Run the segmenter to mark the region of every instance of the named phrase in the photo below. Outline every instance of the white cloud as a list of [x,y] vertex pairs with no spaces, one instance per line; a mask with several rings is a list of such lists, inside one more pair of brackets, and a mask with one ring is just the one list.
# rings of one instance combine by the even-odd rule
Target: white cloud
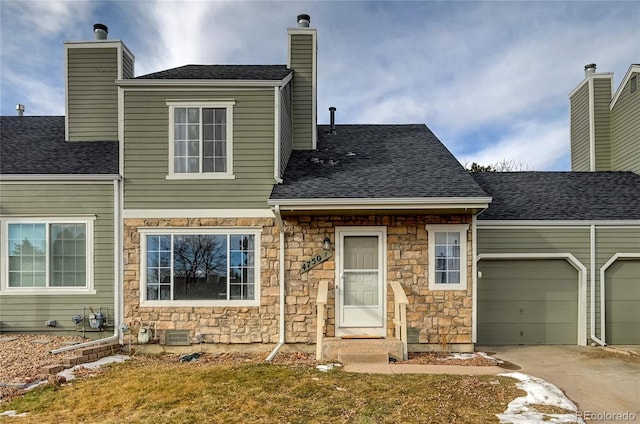
[[568,125],[563,121],[534,121],[521,124],[496,139],[494,143],[473,153],[460,155],[459,159],[462,164],[475,162],[484,165],[494,164],[505,159],[538,171],[551,170],[556,170],[566,165],[568,149]]

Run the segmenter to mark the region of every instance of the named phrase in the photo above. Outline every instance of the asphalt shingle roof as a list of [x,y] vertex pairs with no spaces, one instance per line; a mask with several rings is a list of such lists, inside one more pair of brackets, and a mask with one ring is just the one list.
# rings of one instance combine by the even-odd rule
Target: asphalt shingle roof
[[512,172],[502,173],[482,172],[473,174],[474,179],[493,199],[488,209],[477,217],[482,220],[640,220],[640,175],[630,172]]
[[447,198],[488,197],[454,157],[425,125],[336,125],[336,135],[328,135],[329,127],[325,125],[318,128],[318,142],[316,151],[294,151],[289,159],[283,178],[283,183],[275,186],[270,199],[359,198],[426,198],[443,197]]
[[65,121],[64,116],[1,116],[0,121],[0,174],[118,174],[118,141],[69,142],[65,142]]
[[206,80],[210,79],[231,80],[282,80],[293,71],[285,65],[187,65],[170,69],[144,75],[135,79],[177,79]]

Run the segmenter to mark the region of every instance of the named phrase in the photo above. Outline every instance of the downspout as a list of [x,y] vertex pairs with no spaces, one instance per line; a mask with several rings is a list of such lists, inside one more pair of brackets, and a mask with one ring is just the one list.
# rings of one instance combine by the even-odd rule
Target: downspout
[[595,313],[595,306],[596,302],[595,298],[596,288],[596,256],[595,258],[596,252],[595,250],[596,246],[596,235],[595,226],[593,223],[590,227],[590,269],[591,267],[590,279],[590,339],[602,346],[606,346],[605,342],[596,336],[595,325],[596,320]]
[[285,287],[285,260],[284,256],[285,252],[285,233],[284,226],[281,215],[279,205],[275,205],[274,212],[279,231],[279,274],[280,296],[280,307],[279,330],[279,342],[270,354],[266,359],[267,362],[271,362],[285,342],[285,302],[286,298]]
[[120,283],[121,278],[120,253],[120,245],[121,241],[120,232],[120,220],[121,216],[120,211],[120,192],[121,180],[114,180],[113,184],[114,190],[114,282],[114,321],[113,323],[114,331],[113,335],[103,338],[82,343],[51,350],[49,354],[55,354],[84,348],[99,344],[104,344],[116,341],[120,342],[120,328],[121,314],[120,301],[122,293]]

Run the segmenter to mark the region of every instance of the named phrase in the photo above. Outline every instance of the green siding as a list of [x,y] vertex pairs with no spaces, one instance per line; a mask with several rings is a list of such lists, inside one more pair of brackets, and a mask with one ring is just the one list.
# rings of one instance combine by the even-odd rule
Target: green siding
[[[623,87],[620,95],[614,107],[611,111],[612,155],[612,164],[613,170],[627,170],[640,174],[640,124],[638,124],[640,113],[640,87],[632,94],[630,90],[630,83],[629,82]],[[633,73],[637,76],[639,85],[640,85],[640,73]]]
[[[126,209],[209,209],[238,208],[265,208],[274,183],[274,90],[232,90],[228,91],[125,91],[124,194],[124,205]],[[167,180],[169,165],[169,134],[168,107],[165,102],[171,99],[186,99],[214,101],[224,99],[234,99],[233,116],[233,172],[236,179]]]
[[577,339],[578,297],[578,274],[575,268],[564,260],[483,260],[478,267],[483,276],[478,281],[478,344],[490,345],[576,344]]
[[[591,275],[590,230],[587,226],[579,228],[554,228],[500,229],[478,228],[478,254],[495,253],[572,253],[587,269],[587,326],[590,326],[590,293]],[[629,226],[621,228],[602,225],[597,225],[595,233],[595,300],[596,304],[595,323],[596,334],[600,334],[600,270],[605,263],[617,253],[640,253],[640,226]]]
[[571,171],[590,171],[590,161],[589,104],[589,86],[586,82],[574,95],[570,97],[570,128],[571,150]]
[[68,129],[70,141],[87,141],[118,140],[118,99],[115,81],[118,77],[118,63],[117,59],[118,49],[114,47],[76,48],[69,46],[68,51],[67,75]]
[[[81,314],[83,306],[96,308],[101,307],[109,307],[110,319],[113,319],[114,291],[114,201],[112,184],[2,184],[0,188],[2,201],[0,211],[3,218],[14,216],[45,216],[50,217],[76,215],[85,215],[96,216],[94,224],[94,281],[95,295],[34,295],[30,296],[0,295],[0,331],[66,332],[75,330],[75,326],[71,321],[72,314]],[[54,328],[44,327],[45,320],[56,320],[58,325]]]
[[313,124],[313,83],[314,79],[313,56],[315,47],[313,42],[314,38],[311,31],[309,34],[291,34],[291,50],[290,65],[294,72],[294,76],[292,81],[293,117],[293,148],[303,150],[312,148],[313,133],[314,129]]
[[612,86],[612,82],[611,78],[596,78],[593,80],[594,102],[595,146],[595,161],[596,171],[606,171],[611,170],[611,151],[610,128],[610,116],[609,105],[611,100]]
[[122,59],[122,79],[131,79],[135,77],[134,72],[134,61],[132,57],[125,53],[123,48]]

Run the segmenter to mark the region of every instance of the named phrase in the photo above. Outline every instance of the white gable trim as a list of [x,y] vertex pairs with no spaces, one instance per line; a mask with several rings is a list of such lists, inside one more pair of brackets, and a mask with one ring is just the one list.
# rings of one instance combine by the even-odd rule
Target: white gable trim
[[618,88],[612,98],[610,105],[610,110],[612,110],[623,92],[625,87],[635,72],[636,73],[640,74],[640,64],[632,64],[629,68]]

